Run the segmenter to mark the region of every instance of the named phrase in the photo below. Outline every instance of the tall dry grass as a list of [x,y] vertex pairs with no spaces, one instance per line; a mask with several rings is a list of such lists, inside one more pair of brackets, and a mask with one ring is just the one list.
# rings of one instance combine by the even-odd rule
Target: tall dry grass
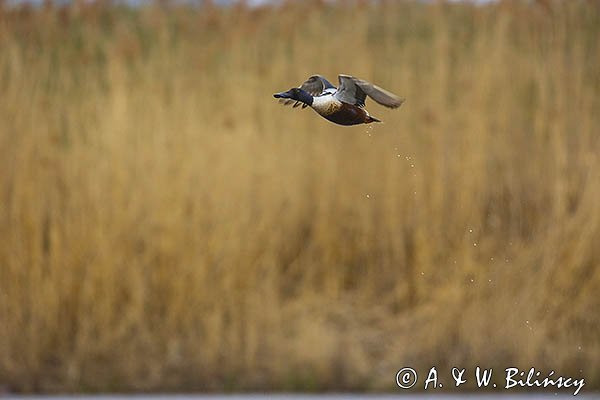
[[[0,13],[0,383],[18,391],[241,390],[395,390],[395,371],[406,365],[422,370],[435,364],[447,378],[449,366],[532,367],[587,379],[585,389],[600,388],[600,45],[600,6],[594,1],[554,1],[531,4],[512,2],[488,5],[398,3],[325,5],[313,1],[266,9],[147,7],[135,10],[101,5],[63,9],[6,9]],[[312,112],[281,108],[270,94],[293,87],[314,72],[334,77],[347,72],[372,81],[409,99],[397,112],[370,104],[368,110],[386,124],[347,128],[332,125]]]

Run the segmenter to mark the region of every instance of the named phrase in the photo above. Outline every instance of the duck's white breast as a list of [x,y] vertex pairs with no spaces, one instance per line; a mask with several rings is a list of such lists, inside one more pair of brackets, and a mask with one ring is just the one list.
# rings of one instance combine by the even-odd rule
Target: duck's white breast
[[332,114],[338,110],[342,107],[342,103],[338,100],[331,94],[326,94],[321,96],[317,96],[313,98],[313,102],[311,107],[321,115],[328,115]]

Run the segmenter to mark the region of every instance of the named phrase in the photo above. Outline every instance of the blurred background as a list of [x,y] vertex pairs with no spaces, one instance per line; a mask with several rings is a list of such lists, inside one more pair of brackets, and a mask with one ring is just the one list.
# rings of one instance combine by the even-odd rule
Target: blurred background
[[[0,387],[14,392],[191,391],[397,391],[394,374],[404,366],[422,369],[530,367],[586,379],[586,391],[600,388],[600,4],[596,1],[506,1],[502,2],[365,1],[219,2],[0,2]],[[369,112],[386,123],[352,127],[335,126],[311,111],[281,107],[271,94],[297,85],[316,72],[336,83],[339,72],[369,80],[408,99],[394,112],[368,101]]]

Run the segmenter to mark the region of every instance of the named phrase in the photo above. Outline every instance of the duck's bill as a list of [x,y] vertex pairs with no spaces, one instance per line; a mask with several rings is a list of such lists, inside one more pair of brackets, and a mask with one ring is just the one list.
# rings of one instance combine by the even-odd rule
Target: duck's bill
[[291,95],[287,92],[283,92],[279,93],[275,93],[273,96],[276,98],[284,99],[291,98]]

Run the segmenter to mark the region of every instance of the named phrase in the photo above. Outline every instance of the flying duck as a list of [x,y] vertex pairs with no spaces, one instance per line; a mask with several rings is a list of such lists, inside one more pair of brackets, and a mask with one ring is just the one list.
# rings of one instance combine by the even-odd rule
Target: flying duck
[[367,124],[382,121],[370,115],[365,108],[365,102],[367,95],[381,105],[391,108],[398,108],[405,100],[394,94],[366,81],[352,76],[339,74],[339,87],[337,88],[321,75],[314,75],[307,79],[300,87],[291,89],[286,92],[277,93],[272,96],[279,98],[281,103],[285,105],[293,104],[294,108],[300,106],[305,109],[308,105],[323,117],[336,124],[347,125]]

